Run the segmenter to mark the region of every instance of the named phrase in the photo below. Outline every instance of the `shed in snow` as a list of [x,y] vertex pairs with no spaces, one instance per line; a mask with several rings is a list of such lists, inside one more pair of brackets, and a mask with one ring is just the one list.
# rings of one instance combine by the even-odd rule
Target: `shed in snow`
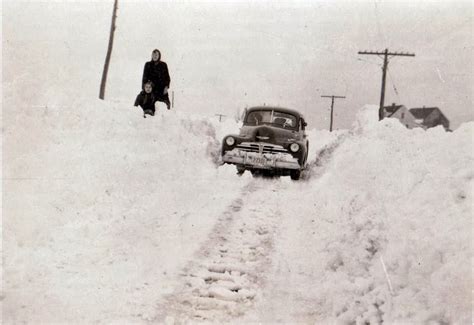
[[404,105],[395,105],[395,103],[394,103],[390,106],[385,106],[384,109],[384,118],[396,118],[405,126],[410,129],[421,126],[417,123],[415,118],[410,112]]
[[408,111],[413,115],[420,126],[425,129],[441,125],[446,129],[444,130],[449,130],[449,121],[444,115],[438,107],[424,107],[420,108],[413,108]]

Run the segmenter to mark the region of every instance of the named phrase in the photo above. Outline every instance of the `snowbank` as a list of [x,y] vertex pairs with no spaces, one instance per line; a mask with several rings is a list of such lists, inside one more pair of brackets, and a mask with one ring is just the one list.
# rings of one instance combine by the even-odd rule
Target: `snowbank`
[[[281,244],[275,239],[278,252],[265,251],[265,269],[270,270],[268,261],[281,257],[288,265],[289,273],[268,274],[273,287],[255,286],[255,299],[272,310],[274,295],[263,295],[291,280],[288,291],[281,291],[281,306],[295,307],[297,317],[306,317],[299,311],[315,306],[308,319],[329,322],[469,322],[471,301],[471,250],[473,166],[472,138],[474,123],[465,124],[454,132],[445,132],[442,128],[406,130],[396,119],[377,122],[375,107],[365,107],[351,132],[308,131],[310,171],[308,181],[292,182],[286,179],[250,182],[251,176],[236,177],[233,166],[217,166],[219,143],[225,134],[238,132],[239,125],[230,120],[184,115],[179,112],[160,109],[155,117],[144,119],[138,109],[128,104],[74,97],[74,90],[51,91],[35,96],[17,96],[20,83],[5,84],[4,113],[4,204],[4,285],[3,316],[6,322],[144,322],[156,319],[158,302],[181,286],[178,276],[186,264],[198,262],[195,254],[210,237],[228,240],[212,230],[235,202],[253,219],[257,215],[263,226],[270,226],[272,216],[282,220],[266,239],[273,240],[274,234],[284,235]],[[209,295],[231,302],[242,297],[214,287]],[[240,236],[233,236],[231,248],[246,253]],[[297,266],[301,279],[292,272],[290,266]],[[253,183],[255,194],[245,187]]]
[[143,119],[139,109],[128,104],[73,97],[75,92],[57,89],[59,95],[16,96],[19,84],[8,84],[6,88],[4,103],[6,121],[4,131],[4,191],[4,267],[5,281],[4,320],[8,322],[86,322],[137,321],[155,313],[156,303],[163,294],[173,290],[177,273],[205,239],[221,213],[238,194],[249,178],[234,178],[235,169],[215,166],[215,153],[220,141],[215,134],[225,132],[229,125],[198,116],[187,116],[174,111],[161,110],[152,118]]
[[440,127],[425,131],[421,129],[407,130],[395,119],[386,119],[378,123],[376,107],[368,106],[361,111],[352,131],[334,152],[323,176],[311,182],[312,189],[301,201],[314,201],[314,228],[319,237],[312,252],[322,265],[320,283],[313,287],[323,298],[321,302],[329,319],[346,322],[409,322],[468,323],[471,318],[471,250],[473,167],[474,160],[472,146],[474,123],[465,124],[454,132],[446,132]]

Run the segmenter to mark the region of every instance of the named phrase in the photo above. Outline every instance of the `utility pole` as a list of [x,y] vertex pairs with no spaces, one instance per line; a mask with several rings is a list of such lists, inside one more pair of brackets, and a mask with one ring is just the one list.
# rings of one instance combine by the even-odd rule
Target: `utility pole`
[[219,122],[221,122],[222,117],[226,116],[227,115],[220,114],[216,114],[214,115],[219,116]]
[[109,37],[109,41],[107,50],[106,57],[101,80],[99,98],[103,100],[105,96],[105,90],[109,65],[111,57],[113,45],[114,38],[114,34],[116,27],[116,21],[118,4],[118,0],[115,0],[114,3],[113,10],[112,19]]
[[408,56],[413,57],[416,55],[412,53],[396,52],[391,52],[390,53],[388,49],[384,49],[386,50],[382,52],[368,51],[359,51],[358,54],[365,55],[379,55],[377,56],[383,55],[384,63],[382,68],[383,72],[382,77],[382,81],[381,94],[379,110],[379,120],[382,120],[384,117],[383,109],[384,105],[385,92],[386,74],[388,66],[388,56]]
[[343,99],[346,97],[344,96],[328,95],[324,95],[320,97],[326,98],[330,98],[332,99],[331,104],[330,122],[330,132],[332,132],[333,124],[333,117],[334,99],[337,98]]

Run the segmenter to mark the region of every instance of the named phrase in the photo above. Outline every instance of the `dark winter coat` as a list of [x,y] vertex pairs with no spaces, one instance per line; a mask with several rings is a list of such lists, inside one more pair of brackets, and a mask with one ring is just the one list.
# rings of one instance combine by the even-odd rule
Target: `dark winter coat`
[[170,83],[170,77],[167,65],[165,62],[159,60],[154,62],[153,60],[145,63],[144,70],[142,80],[142,85],[148,81],[152,81],[154,85],[153,92],[157,94],[163,94],[164,87],[169,87]]
[[155,95],[152,93],[146,93],[145,91],[141,91],[139,95],[137,97],[134,106],[139,106],[144,110],[142,111],[148,110],[155,111],[155,104],[156,100],[155,99]]

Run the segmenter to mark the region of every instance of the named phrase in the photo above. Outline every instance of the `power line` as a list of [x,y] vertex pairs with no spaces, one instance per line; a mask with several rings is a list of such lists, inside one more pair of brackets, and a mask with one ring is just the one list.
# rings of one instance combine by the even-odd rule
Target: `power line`
[[398,100],[399,103],[400,101],[399,93],[397,88],[392,74],[391,73],[390,69],[387,69],[390,79],[393,88]]
[[357,58],[357,61],[360,61],[375,65],[376,65],[381,67],[382,65],[366,60],[359,58]]
[[365,55],[376,55],[378,56],[383,55],[384,63],[382,69],[383,73],[382,74],[382,81],[381,94],[379,110],[379,120],[382,120],[384,117],[383,106],[384,108],[385,90],[386,77],[388,66],[388,57],[391,56],[402,56],[413,57],[416,55],[412,53],[398,52],[391,52],[390,53],[388,49],[384,49],[386,50],[382,52],[372,51],[359,51],[358,54]]
[[333,115],[334,99],[337,98],[344,99],[345,97],[345,96],[327,95],[323,95],[320,97],[326,98],[330,98],[332,99],[331,104],[330,122],[330,132],[332,132],[333,124]]
[[223,116],[224,117],[227,115],[220,114],[216,114],[214,115],[219,117],[219,122],[221,122]]

